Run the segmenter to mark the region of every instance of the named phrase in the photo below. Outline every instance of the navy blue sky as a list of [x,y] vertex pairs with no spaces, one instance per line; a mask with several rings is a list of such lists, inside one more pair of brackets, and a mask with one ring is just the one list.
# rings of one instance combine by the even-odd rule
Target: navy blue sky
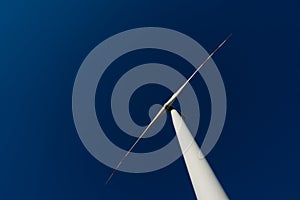
[[[203,1],[185,1],[175,0],[158,1],[122,0],[106,1],[0,1],[0,48],[1,128],[0,153],[1,157],[0,174],[0,199],[146,199],[195,199],[182,158],[166,168],[149,174],[136,174],[118,173],[107,187],[103,185],[112,170],[93,158],[82,144],[78,136],[73,122],[71,105],[72,89],[76,74],[83,60],[94,47],[107,38],[119,32],[137,27],[154,26],[170,28],[189,35],[210,51],[229,33],[233,33],[233,37],[214,58],[224,80],[228,101],[228,112],[225,126],[221,138],[208,159],[231,199],[300,199],[299,151],[299,106],[300,94],[299,83],[300,63],[298,58],[300,42],[299,4],[295,1],[227,1],[223,0]],[[148,56],[138,59],[141,63],[155,60],[175,66],[178,58],[156,52],[143,52]],[[159,140],[155,140],[144,149],[140,146],[140,151],[158,148],[170,139],[171,134],[167,135]],[[133,108],[131,111],[134,118],[147,120],[147,116]],[[117,144],[125,148],[130,138],[122,139],[113,136]],[[133,56],[123,62],[129,65],[137,60]],[[137,103],[144,89],[150,88],[141,88],[140,93],[136,93],[135,98]],[[164,88],[151,88],[161,94],[165,94]],[[200,142],[203,136],[200,132],[197,138]],[[199,77],[195,82],[203,86]],[[152,98],[147,104],[156,103]],[[204,118],[203,127],[208,125]],[[135,57],[143,53],[137,51]],[[191,71],[181,72],[188,75]],[[205,106],[208,100],[202,100]]]

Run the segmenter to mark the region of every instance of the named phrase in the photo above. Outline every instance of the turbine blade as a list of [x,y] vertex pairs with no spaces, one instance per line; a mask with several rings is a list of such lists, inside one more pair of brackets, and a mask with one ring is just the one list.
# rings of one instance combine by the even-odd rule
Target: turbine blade
[[233,34],[229,34],[222,43],[219,44],[212,52],[201,64],[195,71],[171,97],[164,105],[152,120],[139,137],[126,153],[119,162],[117,166],[116,166],[106,182],[107,185],[111,179],[116,172],[118,170],[122,163],[125,159],[127,157],[137,144],[147,132],[149,129],[160,116],[162,115],[164,111],[170,107],[177,97],[189,82],[195,75],[210,59],[229,39],[232,35]]
[[165,111],[165,107],[162,107],[156,115],[148,125],[142,133],[137,139],[134,143],[122,158],[119,162],[117,166],[114,169],[110,176],[106,182],[107,185],[111,179],[121,165],[125,159],[134,148],[137,144],[147,132],[149,129],[154,123],[164,112]]
[[201,64],[194,72],[186,81],[174,94],[171,98],[173,100],[172,104],[174,101],[176,97],[177,99],[177,97],[189,82],[203,66],[207,63],[216,52],[229,40],[232,35],[233,34],[229,34],[223,41],[223,42],[218,45],[211,53]]

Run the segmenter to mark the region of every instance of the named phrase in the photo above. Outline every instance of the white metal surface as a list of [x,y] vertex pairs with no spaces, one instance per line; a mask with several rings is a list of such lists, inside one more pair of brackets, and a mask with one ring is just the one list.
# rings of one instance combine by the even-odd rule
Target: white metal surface
[[224,200],[228,199],[228,198],[222,187],[201,151],[189,130],[188,129],[184,121],[178,112],[174,108],[171,113],[173,123],[176,133],[183,155],[188,171],[195,193],[198,200]]
[[106,184],[109,182],[122,163],[129,154],[134,148],[135,146],[142,138],[147,132],[148,130],[154,123],[163,113],[169,106],[171,106],[177,97],[186,86],[189,82],[198,72],[211,58],[229,39],[232,35],[233,34],[231,34],[227,36],[223,42],[218,45],[217,48],[214,49],[209,55],[194,72],[183,84],[171,97],[164,105],[152,120],[135,142],[130,148],[127,152],[121,159],[111,174],[106,182]]

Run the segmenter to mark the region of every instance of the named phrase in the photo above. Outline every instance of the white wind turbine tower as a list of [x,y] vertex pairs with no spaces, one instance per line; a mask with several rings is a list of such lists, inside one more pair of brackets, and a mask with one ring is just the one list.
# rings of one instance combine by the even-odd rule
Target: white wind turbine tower
[[223,189],[206,159],[186,125],[182,117],[172,106],[173,103],[177,97],[189,82],[195,75],[211,58],[227,41],[231,37],[231,33],[203,62],[195,71],[186,81],[171,97],[164,105],[155,116],[139,137],[123,157],[115,168],[106,182],[106,184],[108,183],[126,158],[146,133],[149,129],[165,111],[169,111],[171,114],[172,120],[179,143],[190,178],[195,193],[198,200],[225,200],[229,199]]

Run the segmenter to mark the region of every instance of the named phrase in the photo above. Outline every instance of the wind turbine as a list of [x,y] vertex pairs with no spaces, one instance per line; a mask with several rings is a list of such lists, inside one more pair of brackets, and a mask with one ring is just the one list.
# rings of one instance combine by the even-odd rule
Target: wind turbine
[[171,106],[175,100],[189,82],[197,73],[211,58],[229,39],[233,35],[230,34],[216,47],[194,72],[183,84],[171,97],[164,105],[155,116],[152,120],[133,144],[119,162],[111,174],[106,182],[106,184],[108,183],[126,158],[150,128],[165,111],[170,111],[172,119],[175,130],[184,158],[189,174],[197,199],[202,200],[224,200],[228,198],[222,187],[217,179],[197,144],[183,120],[179,113]]

